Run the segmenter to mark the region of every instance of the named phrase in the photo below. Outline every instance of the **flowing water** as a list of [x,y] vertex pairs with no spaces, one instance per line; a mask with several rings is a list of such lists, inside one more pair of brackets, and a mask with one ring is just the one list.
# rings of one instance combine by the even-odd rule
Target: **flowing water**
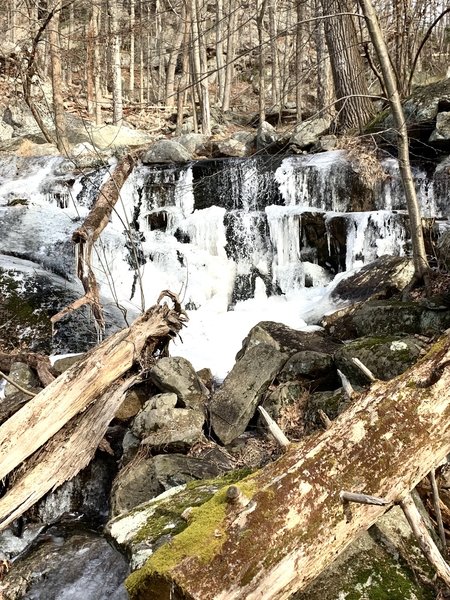
[[[299,329],[311,327],[323,313],[333,308],[328,295],[337,278],[383,254],[404,255],[410,252],[404,199],[396,161],[388,158],[382,165],[387,177],[372,191],[342,150],[308,156],[272,157],[213,160],[183,165],[136,166],[126,182],[110,222],[96,247],[95,270],[104,297],[125,309],[128,321],[155,302],[161,290],[169,289],[179,294],[189,311],[190,323],[172,352],[189,358],[197,369],[208,365],[218,377],[223,377],[233,364],[234,356],[249,329],[260,320],[277,320]],[[107,168],[81,174],[66,172],[60,158],[10,158],[0,163],[0,253],[29,261],[70,281],[74,279],[74,252],[70,236],[86,215],[109,171],[114,168],[113,160]],[[439,167],[434,178],[416,170],[417,190],[424,214],[446,220],[445,205],[446,189],[439,177]]]

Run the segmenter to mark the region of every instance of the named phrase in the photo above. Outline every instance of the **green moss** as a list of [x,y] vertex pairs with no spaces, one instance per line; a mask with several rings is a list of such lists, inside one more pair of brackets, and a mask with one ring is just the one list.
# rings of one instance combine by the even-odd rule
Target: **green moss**
[[[214,480],[190,482],[180,494],[157,508],[146,524],[135,538],[136,543],[171,532],[173,539],[158,549],[147,561],[143,567],[129,576],[126,582],[126,587],[132,597],[139,597],[139,592],[146,588],[146,578],[157,572],[158,576],[162,576],[187,557],[193,557],[206,562],[215,555],[226,540],[225,520],[228,504],[226,498],[226,492],[230,484],[235,484],[246,497],[251,498],[256,490],[250,469],[241,469]],[[180,519],[180,515],[187,507],[192,507],[188,522]],[[208,500],[204,500],[215,487],[220,489]]]

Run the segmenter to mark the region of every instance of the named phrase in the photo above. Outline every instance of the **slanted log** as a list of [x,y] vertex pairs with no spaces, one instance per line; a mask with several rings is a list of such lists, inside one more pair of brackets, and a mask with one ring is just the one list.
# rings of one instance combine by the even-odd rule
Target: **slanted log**
[[[246,500],[238,505],[226,501],[226,493],[221,491],[203,506],[193,510],[188,526],[168,543],[160,547],[143,566],[128,577],[127,586],[131,599],[176,600],[286,600],[296,591],[304,588],[319,574],[363,531],[367,529],[395,502],[404,498],[428,472],[450,452],[450,339],[447,335],[414,367],[390,382],[377,382],[365,393],[325,431],[297,443],[292,443],[278,460],[235,485]],[[340,496],[342,490],[384,499],[389,503],[377,505],[342,502]]]
[[156,354],[164,353],[168,343],[180,330],[186,318],[175,296],[169,292],[164,292],[160,298],[165,294],[175,300],[175,308],[171,308],[166,304],[158,304],[147,311],[128,328],[118,332],[90,351],[78,362],[62,374],[4,423],[0,428],[0,480],[38,449],[76,415],[105,393],[107,389],[136,363],[145,364]]
[[96,201],[82,225],[73,232],[72,239],[76,246],[76,270],[85,292],[84,296],[73,302],[51,318],[53,325],[67,315],[87,304],[91,307],[92,312],[99,330],[103,331],[105,326],[103,310],[100,300],[99,286],[92,265],[92,253],[95,243],[108,223],[115,206],[120,196],[120,190],[133,169],[134,163],[133,157],[128,153],[116,166],[109,179],[103,184]]
[[57,488],[64,482],[73,478],[82,469],[89,464],[105,434],[108,427],[124,398],[126,391],[139,379],[135,374],[121,382],[116,382],[97,400],[89,406],[87,410],[73,418],[27,461],[21,465],[11,488],[0,500],[0,531],[20,516],[48,492]]

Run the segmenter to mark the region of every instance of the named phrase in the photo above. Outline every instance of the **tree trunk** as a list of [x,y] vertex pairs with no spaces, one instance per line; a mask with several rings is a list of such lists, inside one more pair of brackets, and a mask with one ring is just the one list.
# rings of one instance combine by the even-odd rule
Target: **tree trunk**
[[371,101],[368,96],[368,89],[365,77],[364,67],[360,53],[356,30],[351,14],[353,6],[349,0],[322,0],[324,15],[337,15],[326,18],[324,22],[326,42],[329,50],[336,94],[337,124],[338,128],[341,132],[352,131],[360,132],[371,119],[374,112]]
[[225,29],[224,16],[224,0],[217,0],[215,10],[216,21],[215,26],[216,48],[216,60],[217,74],[218,90],[217,94],[220,105],[223,106],[225,83],[225,73],[224,69],[225,65],[224,54],[224,33]]
[[236,0],[229,0],[227,4],[228,8],[227,36],[226,55],[226,59],[225,76],[222,108],[225,112],[230,110],[231,96],[231,92],[235,70],[234,67],[235,49],[236,43],[236,29],[237,11]]
[[171,107],[175,106],[175,72],[181,49],[183,43],[186,17],[186,6],[183,4],[180,21],[179,20],[175,37],[168,61],[166,76],[166,85],[165,102],[166,106]]
[[423,280],[429,270],[429,266],[426,254],[423,235],[421,213],[417,198],[414,181],[411,170],[409,155],[409,144],[407,128],[395,77],[385,41],[371,0],[359,0],[366,21],[370,36],[379,60],[382,74],[397,132],[398,146],[398,156],[400,172],[407,202],[408,212],[410,223],[415,276],[416,280]]
[[[44,448],[21,467],[22,476],[17,479],[11,489],[0,501],[0,530],[19,516],[47,492],[72,477],[89,462],[115,413],[125,392],[136,380],[136,375],[123,382],[121,378],[135,363],[146,365],[156,352],[160,356],[166,354],[168,342],[179,333],[185,321],[185,316],[175,296],[169,292],[163,292],[157,304],[136,320],[130,328],[118,332],[91,351],[79,362],[65,372],[31,400],[0,427],[0,480],[45,444]],[[159,302],[166,295],[175,302],[173,309]]]
[[265,100],[266,91],[265,78],[265,58],[264,35],[264,26],[263,28],[266,5],[266,0],[257,0],[257,26],[258,32],[259,54],[258,62],[259,70],[259,122],[261,123],[266,119]]
[[[430,470],[448,454],[450,446],[450,337],[446,336],[413,368],[390,382],[377,382],[326,430],[289,446],[285,454],[275,462],[235,484],[236,490],[221,490],[203,507],[194,509],[186,529],[158,549],[141,569],[132,574],[126,582],[132,600],[154,599],[225,600],[285,600],[298,590],[303,589],[318,575],[362,532],[370,527],[392,504],[402,500]],[[384,505],[359,504],[341,500],[343,491],[365,494],[383,499]],[[226,499],[237,495],[240,501],[233,503]]]
[[48,31],[49,45],[51,64],[51,72],[53,103],[53,110],[55,127],[56,143],[58,149],[61,154],[67,155],[69,148],[66,132],[63,97],[61,87],[62,83],[61,50],[59,30],[61,2],[57,0],[52,6],[53,15],[49,23]]
[[121,68],[120,36],[118,26],[118,11],[117,0],[107,0],[107,4],[109,21],[109,28],[111,37],[112,57],[112,83],[113,105],[113,122],[116,126],[121,124],[123,117],[122,79]]
[[135,15],[136,9],[135,4],[135,0],[130,0],[130,56],[129,79],[129,98],[131,101],[134,99],[135,79]]

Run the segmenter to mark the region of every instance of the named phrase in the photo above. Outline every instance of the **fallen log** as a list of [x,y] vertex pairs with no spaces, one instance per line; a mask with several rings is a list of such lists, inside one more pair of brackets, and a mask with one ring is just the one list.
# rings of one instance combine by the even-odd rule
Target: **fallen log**
[[[145,369],[155,355],[164,354],[171,339],[176,336],[186,321],[186,317],[174,295],[169,292],[163,292],[157,304],[136,320],[131,327],[118,332],[90,351],[78,362],[55,380],[0,426],[0,479],[3,478],[43,445],[71,419],[105,393],[107,389],[137,362]],[[175,301],[175,307],[171,308],[166,304],[158,304],[165,294]]]
[[[156,551],[143,566],[128,578],[127,587],[132,600],[151,598],[155,600],[275,600],[287,599],[296,591],[304,588],[319,574],[363,531],[367,529],[395,502],[402,502],[422,478],[449,453],[450,444],[450,338],[446,335],[416,366],[392,381],[377,382],[325,431],[287,447],[285,454],[275,462],[236,484],[239,503],[227,501],[227,492],[222,490],[203,506],[193,509],[188,526]],[[347,501],[356,494],[383,500],[378,503],[361,504]]]
[[20,467],[19,472],[15,474],[14,482],[10,490],[0,500],[0,531],[6,527],[32,506],[48,492],[55,489],[66,481],[71,479],[91,461],[108,427],[123,399],[126,392],[139,378],[135,374],[121,382],[116,382],[97,401],[90,405],[88,409],[70,421],[58,432],[38,451]]

